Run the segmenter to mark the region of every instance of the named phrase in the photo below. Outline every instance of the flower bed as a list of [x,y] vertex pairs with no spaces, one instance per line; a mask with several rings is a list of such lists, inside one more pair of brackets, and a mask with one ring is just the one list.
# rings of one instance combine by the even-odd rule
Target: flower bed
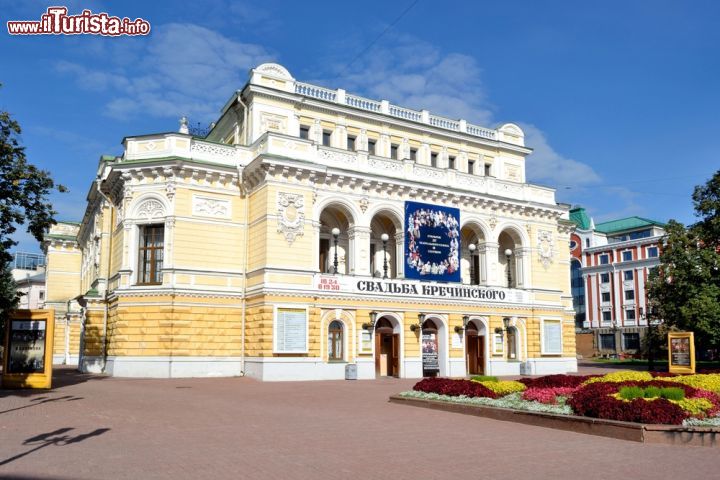
[[427,378],[417,383],[411,392],[403,392],[400,396],[515,409],[583,416],[603,419],[650,424],[709,426],[720,426],[720,374],[704,374],[679,376],[665,375],[652,375],[646,372],[620,371],[601,376],[553,375],[537,378],[525,378],[518,381],[504,381],[489,377],[477,377],[470,380],[457,380],[442,378]]

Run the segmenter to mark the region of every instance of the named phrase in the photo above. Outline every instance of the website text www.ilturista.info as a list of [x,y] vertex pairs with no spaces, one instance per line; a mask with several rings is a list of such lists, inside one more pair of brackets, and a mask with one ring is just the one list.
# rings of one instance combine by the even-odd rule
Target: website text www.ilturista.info
[[38,21],[25,20],[21,21],[7,21],[8,34],[13,35],[74,35],[85,34],[109,36],[136,35],[149,35],[151,28],[150,23],[142,18],[138,18],[134,20],[109,15],[105,12],[94,13],[86,9],[77,15],[68,15],[68,7],[60,6],[54,6],[48,8]]

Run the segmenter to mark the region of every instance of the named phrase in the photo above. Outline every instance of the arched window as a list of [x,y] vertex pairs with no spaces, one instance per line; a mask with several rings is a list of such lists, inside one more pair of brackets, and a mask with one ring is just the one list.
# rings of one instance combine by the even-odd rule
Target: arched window
[[329,325],[328,330],[328,360],[343,360],[343,323],[337,320],[333,320]]

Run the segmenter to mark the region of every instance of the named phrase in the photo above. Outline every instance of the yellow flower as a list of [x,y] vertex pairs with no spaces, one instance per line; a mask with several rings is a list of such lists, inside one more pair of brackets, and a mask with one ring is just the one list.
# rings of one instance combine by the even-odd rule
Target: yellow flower
[[698,374],[694,375],[690,375],[673,377],[667,377],[660,379],[664,381],[684,384],[699,389],[711,391],[716,393],[720,393],[720,374]]
[[702,414],[713,407],[713,405],[711,401],[705,398],[687,398],[677,401],[670,401],[680,406],[683,410],[687,411],[693,415],[697,415]]
[[486,387],[491,390],[499,396],[505,396],[513,393],[525,391],[526,387],[523,383],[516,381],[485,381],[483,382],[478,382]]
[[600,377],[591,378],[585,381],[583,385],[600,382],[607,382],[618,383],[628,381],[650,381],[654,379],[649,372],[627,371],[620,371],[618,372],[613,372]]

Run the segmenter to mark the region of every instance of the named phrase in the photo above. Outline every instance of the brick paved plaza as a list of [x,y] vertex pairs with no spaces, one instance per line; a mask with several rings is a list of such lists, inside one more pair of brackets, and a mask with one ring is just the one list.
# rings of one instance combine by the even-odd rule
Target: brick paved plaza
[[495,478],[531,479],[600,478],[666,479],[694,477],[716,479],[720,463],[717,449],[641,444],[436,411],[388,404],[388,395],[411,388],[415,380],[342,381],[287,383],[262,383],[244,378],[153,380],[125,379],[83,375],[65,369],[56,371],[56,387],[51,393],[0,391],[0,478],[67,479],[174,479],[191,478],[296,479],[398,479]]

